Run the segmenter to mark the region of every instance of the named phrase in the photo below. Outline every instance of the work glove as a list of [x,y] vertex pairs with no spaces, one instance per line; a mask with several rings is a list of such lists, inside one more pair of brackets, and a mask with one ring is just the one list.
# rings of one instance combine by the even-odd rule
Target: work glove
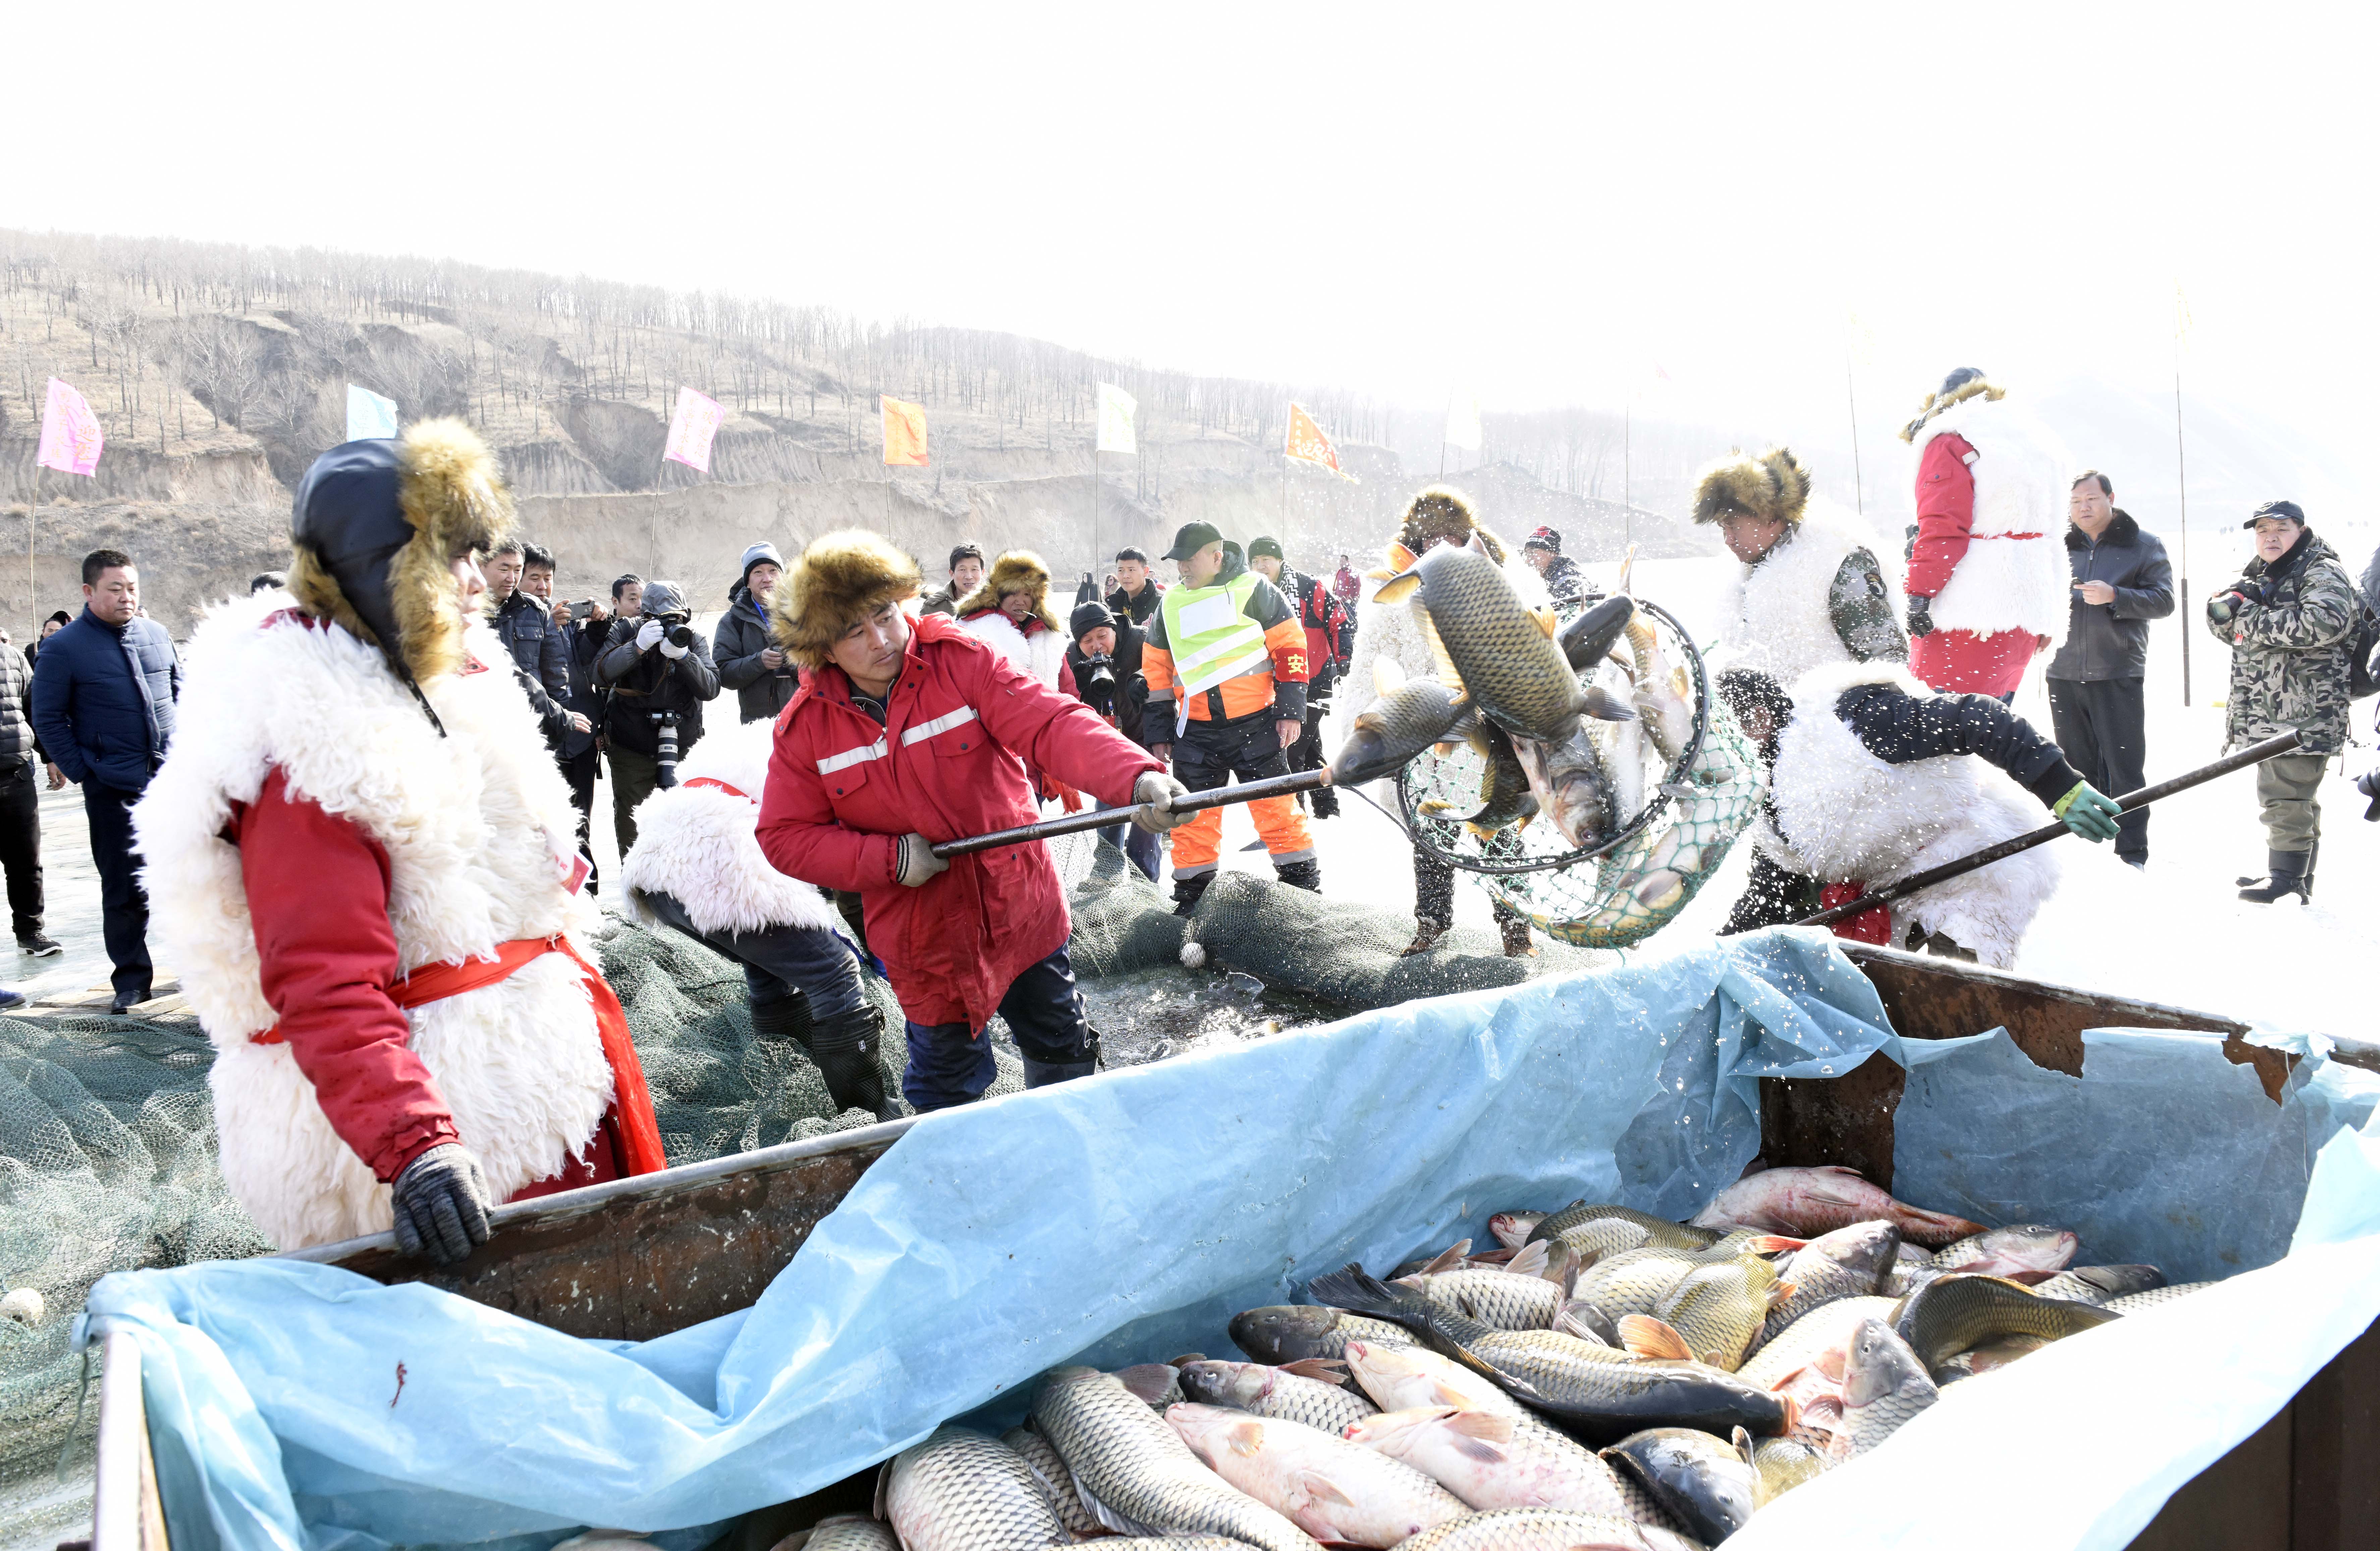
[[453,1142],[437,1145],[420,1154],[402,1171],[393,1187],[394,1232],[398,1247],[405,1253],[443,1265],[460,1261],[490,1238],[488,1190],[477,1157],[464,1146]]
[[2070,831],[2095,844],[2117,837],[2120,810],[2116,800],[2097,791],[2085,781],[2079,782],[2052,806],[2052,813],[2066,824]]
[[1134,801],[1139,805],[1134,812],[1133,822],[1144,831],[1154,834],[1169,832],[1189,822],[1194,814],[1173,812],[1172,805],[1174,800],[1190,796],[1188,788],[1177,779],[1164,772],[1151,771],[1143,774],[1136,781],[1133,793]]
[[1909,633],[1913,638],[1922,638],[1932,633],[1936,628],[1930,617],[1930,599],[1921,595],[1912,595],[1909,601],[1907,619]]
[[663,639],[663,627],[659,619],[648,619],[643,623],[635,639],[639,653],[650,651]]
[[2231,623],[2240,608],[2248,601],[2243,594],[2236,591],[2227,591],[2210,599],[2207,605],[2207,614],[2210,621],[2216,626],[2226,626]]
[[896,882],[904,886],[917,887],[948,869],[949,861],[933,854],[930,841],[921,834],[912,833],[901,837],[897,843],[894,873]]
[[686,656],[691,647],[676,644],[665,639],[659,643],[658,649],[664,657],[674,661]]

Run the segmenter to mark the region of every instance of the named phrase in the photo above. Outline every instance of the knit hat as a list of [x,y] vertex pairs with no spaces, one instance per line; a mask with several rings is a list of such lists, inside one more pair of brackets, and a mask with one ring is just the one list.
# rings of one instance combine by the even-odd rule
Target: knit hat
[[1247,547],[1247,558],[1251,560],[1259,557],[1267,556],[1285,562],[1285,556],[1279,541],[1269,536],[1260,536],[1251,541]]
[[1100,602],[1091,601],[1080,604],[1072,611],[1069,623],[1071,639],[1078,642],[1091,630],[1100,628],[1114,628],[1117,617]]
[[1524,541],[1523,549],[1542,549],[1557,555],[1560,554],[1561,537],[1559,531],[1548,526],[1540,526],[1532,531]]
[[2306,524],[2303,511],[2296,503],[2286,500],[2271,500],[2259,505],[2241,526],[2252,531],[2260,518],[2289,519],[2301,527]]
[[783,571],[783,563],[781,554],[772,543],[762,540],[748,546],[743,555],[740,570],[742,580],[748,583],[749,574],[756,565],[765,563],[775,565]]

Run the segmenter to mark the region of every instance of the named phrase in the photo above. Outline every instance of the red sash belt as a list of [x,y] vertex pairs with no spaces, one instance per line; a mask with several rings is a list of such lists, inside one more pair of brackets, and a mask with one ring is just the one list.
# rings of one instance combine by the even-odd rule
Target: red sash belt
[[[1837,921],[1829,930],[1840,937],[1889,946],[1891,916],[1888,906],[1880,905]],[[1825,884],[1821,896],[1821,909],[1831,909],[1864,898],[1866,890],[1863,881],[1853,881]]]
[[683,785],[686,787],[709,787],[720,789],[735,797],[751,800],[747,794],[724,781],[710,776],[697,776],[685,781]]
[[[565,952],[582,971],[590,994],[603,1051],[614,1079],[613,1107],[626,1175],[658,1172],[667,1166],[652,1103],[622,1007],[602,975],[559,934],[552,937],[517,939],[500,944],[492,959],[475,959],[426,964],[393,983],[390,994],[396,1006],[407,1010],[499,983],[525,965],[549,952]],[[255,1044],[284,1043],[277,1027],[250,1037]]]

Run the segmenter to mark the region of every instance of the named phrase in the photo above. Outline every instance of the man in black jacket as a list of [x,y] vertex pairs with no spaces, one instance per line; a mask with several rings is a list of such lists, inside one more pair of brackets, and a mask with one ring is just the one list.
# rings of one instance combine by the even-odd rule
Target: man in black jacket
[[[2143,682],[2150,621],[2170,616],[2176,606],[2172,571],[2162,542],[2112,505],[2112,483],[2104,473],[2089,470],[2075,478],[2070,493],[2070,527],[2065,540],[2073,577],[2069,635],[2046,673],[2055,737],[2070,760],[2099,790],[2119,795],[2140,788],[2145,781],[2145,717]],[[2148,810],[2142,809],[2122,817],[2116,853],[2135,869],[2146,866]]]
[[767,610],[783,569],[783,558],[774,545],[764,541],[750,544],[743,554],[741,580],[730,592],[730,606],[714,629],[713,658],[722,688],[736,691],[741,722],[772,720],[792,699],[799,684],[795,666],[773,642]]
[[0,867],[5,867],[12,922],[20,951],[36,959],[58,955],[63,947],[45,934],[38,778],[45,758],[31,729],[31,669],[23,654],[0,633]]
[[[1078,697],[1112,727],[1147,748],[1145,720],[1148,689],[1141,665],[1145,635],[1127,616],[1117,616],[1096,599],[1077,604],[1070,617],[1071,643],[1065,656]],[[1160,851],[1156,834],[1134,824],[1121,824],[1099,830],[1099,837],[1122,849],[1152,883],[1160,881]]]
[[610,691],[603,733],[611,767],[616,841],[624,857],[636,841],[634,810],[659,787],[659,714],[674,714],[678,752],[691,749],[703,734],[702,705],[719,694],[720,681],[708,643],[691,628],[690,614],[678,583],[656,580],[643,585],[640,596],[641,618],[622,618],[613,624],[596,663],[597,682]]
[[35,668],[31,712],[36,734],[45,753],[67,779],[82,785],[93,861],[101,878],[103,933],[113,966],[113,1012],[123,1014],[151,995],[153,968],[145,939],[149,905],[138,875],[131,811],[164,758],[173,735],[182,667],[165,629],[140,614],[139,574],[128,555],[103,548],[86,556],[82,567],[85,611],[46,642]]

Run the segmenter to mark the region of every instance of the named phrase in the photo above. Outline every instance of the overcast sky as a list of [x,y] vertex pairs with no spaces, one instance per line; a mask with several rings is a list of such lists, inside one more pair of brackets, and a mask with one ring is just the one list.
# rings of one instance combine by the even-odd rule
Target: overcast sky
[[25,7],[9,21],[11,154],[0,184],[0,224],[418,254],[842,305],[868,315],[1009,329],[1155,364],[1354,387],[1420,405],[1471,385],[1492,409],[1634,401],[1640,413],[1792,428],[1837,413],[1848,354],[1888,420],[1959,362],[2019,384],[2083,373],[2169,392],[2177,281],[2190,300],[2192,391],[2360,436],[2374,408],[2369,16],[2364,7],[1986,6],[1512,7],[640,5],[264,6],[233,3],[99,17],[91,7]]

